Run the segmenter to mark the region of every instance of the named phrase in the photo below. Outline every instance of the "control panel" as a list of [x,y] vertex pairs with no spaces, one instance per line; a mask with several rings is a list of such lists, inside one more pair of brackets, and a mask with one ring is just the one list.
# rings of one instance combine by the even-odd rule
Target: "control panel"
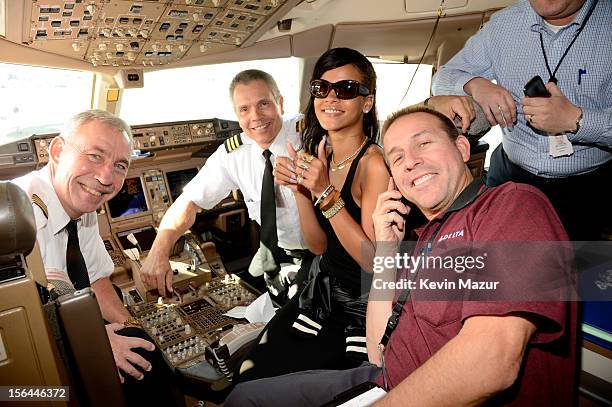
[[158,169],[148,169],[143,172],[145,187],[148,192],[151,199],[151,207],[154,223],[158,225],[170,203],[169,191],[166,189],[166,185],[164,181],[164,176],[162,171]]
[[[215,275],[211,281],[203,283],[194,283],[195,280],[184,281],[183,285],[191,286],[195,295],[191,296],[181,296],[180,302],[175,296],[162,302],[155,300],[147,302],[143,301],[133,304],[129,308],[130,313],[139,320],[142,326],[162,351],[167,362],[172,368],[186,368],[204,361],[206,348],[217,344],[223,336],[247,322],[227,317],[224,313],[235,306],[247,305],[256,299],[258,293],[253,289],[245,284],[236,276],[226,274],[222,276]],[[131,294],[131,301],[143,299],[137,292]]]
[[20,175],[25,172],[27,172],[30,167],[34,167],[37,161],[37,157],[34,146],[27,139],[25,140],[21,140],[8,144],[0,145],[0,172],[2,175],[1,179],[10,179]]
[[203,54],[234,50],[256,33],[258,29],[289,0],[175,0],[153,1],[107,0],[50,0],[44,2],[36,1],[24,2],[24,30],[21,43],[36,49],[90,62],[94,67],[101,66],[126,67],[163,65],[183,59],[193,58]]
[[[165,150],[180,147],[199,145],[203,148],[213,148],[226,139],[241,132],[238,122],[219,119],[213,119],[199,120],[131,126],[134,139],[134,148],[141,152]],[[40,167],[48,162],[48,148],[50,142],[58,133],[32,136],[33,149],[28,139],[16,144],[10,144],[12,149],[20,148],[23,154],[14,154],[18,151],[11,151],[11,165],[22,162],[33,164],[37,162]],[[0,168],[4,162],[0,162]]]

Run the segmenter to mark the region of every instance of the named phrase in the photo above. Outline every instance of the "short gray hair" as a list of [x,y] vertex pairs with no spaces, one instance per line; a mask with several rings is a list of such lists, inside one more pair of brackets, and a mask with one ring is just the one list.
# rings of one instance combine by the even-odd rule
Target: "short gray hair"
[[133,148],[133,137],[130,126],[123,120],[111,113],[103,110],[94,109],[81,112],[73,116],[65,123],[64,127],[59,136],[67,140],[72,137],[81,126],[91,121],[97,121],[101,122],[124,135],[128,141],[130,149],[130,152]]
[[256,69],[249,69],[240,72],[234,77],[231,83],[229,88],[230,98],[233,103],[233,98],[235,87],[239,84],[247,85],[253,81],[258,80],[264,81],[271,92],[276,102],[280,101],[281,94],[278,87],[276,82],[272,76],[266,72]]

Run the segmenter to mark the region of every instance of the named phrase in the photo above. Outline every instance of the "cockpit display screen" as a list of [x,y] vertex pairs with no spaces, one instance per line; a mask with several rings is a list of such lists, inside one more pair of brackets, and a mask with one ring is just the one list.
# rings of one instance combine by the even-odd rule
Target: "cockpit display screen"
[[194,178],[198,171],[196,168],[192,168],[188,169],[175,171],[168,171],[166,175],[168,182],[172,199],[174,202],[182,192],[185,185]]
[[119,232],[117,233],[117,237],[121,245],[124,250],[129,249],[133,249],[138,247],[128,240],[128,235],[133,234],[139,247],[138,248],[143,251],[149,251],[155,239],[156,235],[155,229],[151,226],[143,226],[145,227]]
[[146,212],[148,211],[148,209],[142,184],[140,177],[135,177],[126,179],[122,188],[118,194],[112,199],[108,203],[111,219],[119,218]]

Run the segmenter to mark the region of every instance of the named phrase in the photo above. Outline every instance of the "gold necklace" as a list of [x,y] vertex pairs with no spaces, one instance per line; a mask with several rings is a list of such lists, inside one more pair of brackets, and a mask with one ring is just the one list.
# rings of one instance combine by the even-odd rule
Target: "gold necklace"
[[356,151],[340,162],[335,164],[333,156],[333,151],[332,153],[330,170],[333,171],[341,170],[342,169],[354,159],[358,154],[366,143],[368,139],[366,137],[361,144],[357,149]]

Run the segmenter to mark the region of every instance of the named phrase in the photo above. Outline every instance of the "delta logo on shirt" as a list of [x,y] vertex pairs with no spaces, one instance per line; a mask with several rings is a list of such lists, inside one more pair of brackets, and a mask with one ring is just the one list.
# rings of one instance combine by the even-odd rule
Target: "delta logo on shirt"
[[463,230],[456,231],[442,235],[438,241],[439,242],[445,241],[446,240],[453,239],[464,236],[464,230],[462,229]]

